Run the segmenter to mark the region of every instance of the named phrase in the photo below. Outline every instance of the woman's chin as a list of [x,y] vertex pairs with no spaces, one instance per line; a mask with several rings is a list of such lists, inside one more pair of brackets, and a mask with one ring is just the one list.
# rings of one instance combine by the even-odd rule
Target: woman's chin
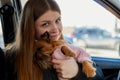
[[59,39],[58,37],[52,37],[51,40],[55,41]]

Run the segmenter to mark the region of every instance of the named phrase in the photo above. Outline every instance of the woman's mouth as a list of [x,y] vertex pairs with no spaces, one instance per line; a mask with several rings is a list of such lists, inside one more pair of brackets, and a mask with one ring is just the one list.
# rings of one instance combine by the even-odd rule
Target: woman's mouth
[[56,35],[51,35],[51,39],[54,40],[58,40],[59,36],[58,34],[54,34]]

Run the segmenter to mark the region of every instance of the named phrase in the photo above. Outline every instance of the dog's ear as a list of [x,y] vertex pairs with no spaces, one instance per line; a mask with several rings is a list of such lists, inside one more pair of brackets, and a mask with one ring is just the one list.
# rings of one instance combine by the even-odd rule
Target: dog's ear
[[47,31],[41,35],[41,39],[46,40],[48,43],[50,40],[50,35],[48,31]]

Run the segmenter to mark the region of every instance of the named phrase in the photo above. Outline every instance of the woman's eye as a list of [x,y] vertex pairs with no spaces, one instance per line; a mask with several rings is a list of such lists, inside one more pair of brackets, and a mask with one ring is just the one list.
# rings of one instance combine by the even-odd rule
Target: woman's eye
[[56,22],[56,23],[60,23],[61,21],[61,19],[57,19]]
[[43,27],[48,26],[48,23],[43,23],[42,25]]

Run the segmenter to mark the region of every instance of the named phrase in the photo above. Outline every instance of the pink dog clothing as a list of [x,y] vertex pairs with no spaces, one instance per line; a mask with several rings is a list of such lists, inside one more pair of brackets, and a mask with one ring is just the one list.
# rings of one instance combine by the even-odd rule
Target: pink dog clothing
[[[92,62],[90,55],[84,51],[84,50],[80,48],[69,44],[65,44],[65,47],[66,45],[69,49],[70,47],[70,51],[71,50],[75,53],[75,57],[76,61],[81,63],[82,62],[85,60]],[[64,59],[65,57],[65,55],[61,52],[61,48],[59,48],[55,50],[52,56],[53,58],[60,59]],[[68,79],[58,78],[60,79],[58,80],[70,80]]]
[[[68,44],[65,44],[65,46],[66,46],[75,53],[75,59],[79,62],[84,62],[82,61],[87,60],[91,62],[93,62],[91,60],[91,56],[82,49],[78,47]],[[52,57],[58,59],[64,59],[65,57],[65,56],[61,51],[61,46],[60,48],[56,49],[53,54]]]

